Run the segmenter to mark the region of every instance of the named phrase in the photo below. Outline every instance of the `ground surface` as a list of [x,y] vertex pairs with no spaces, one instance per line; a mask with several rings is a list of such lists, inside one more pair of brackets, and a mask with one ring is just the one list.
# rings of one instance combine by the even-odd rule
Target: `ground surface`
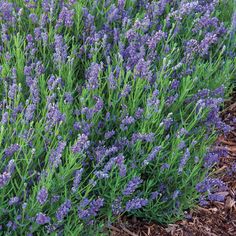
[[217,148],[227,149],[227,156],[221,158],[219,165],[215,168],[214,175],[218,177],[226,183],[228,187],[227,191],[219,193],[225,197],[225,202],[220,202],[215,201],[209,203],[208,207],[198,207],[192,211],[189,212],[188,220],[184,220],[168,226],[164,227],[154,223],[147,223],[135,218],[130,219],[126,218],[111,227],[111,236],[168,236],[166,235],[175,236],[201,236],[236,236],[236,94],[231,101],[226,103],[226,109],[222,111],[222,116],[226,123],[230,125],[233,129],[227,136],[220,136],[215,144]]

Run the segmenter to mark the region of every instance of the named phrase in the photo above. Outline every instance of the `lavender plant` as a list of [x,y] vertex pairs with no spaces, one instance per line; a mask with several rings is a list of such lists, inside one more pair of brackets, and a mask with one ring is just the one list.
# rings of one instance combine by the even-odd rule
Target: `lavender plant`
[[226,133],[231,129],[222,122],[219,115],[225,96],[229,95],[233,78],[235,74],[233,67],[235,60],[235,21],[233,1],[228,1],[227,11],[221,9],[222,2],[217,0],[179,1],[160,0],[156,1],[128,0],[107,1],[43,0],[0,0],[0,121],[1,164],[0,169],[0,194],[1,200],[0,213],[1,231],[3,235],[68,235],[105,235],[104,227],[124,214],[134,215],[163,223],[172,222],[183,217],[184,211],[192,207],[199,201],[203,202],[208,195],[213,199],[216,189],[226,188],[219,180],[209,178],[210,169],[216,164],[223,153],[210,147],[219,132]]

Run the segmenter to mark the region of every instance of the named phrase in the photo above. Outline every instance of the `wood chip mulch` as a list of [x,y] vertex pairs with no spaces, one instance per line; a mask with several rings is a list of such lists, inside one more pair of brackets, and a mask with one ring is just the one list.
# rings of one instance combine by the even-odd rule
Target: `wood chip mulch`
[[110,229],[110,236],[236,236],[236,93],[230,102],[226,103],[226,109],[222,111],[222,116],[226,123],[234,129],[226,136],[220,136],[216,143],[216,147],[225,149],[227,152],[227,156],[222,158],[213,175],[218,177],[227,184],[229,190],[219,193],[226,197],[224,202],[209,202],[208,207],[201,207],[199,206],[195,209],[189,212],[190,218],[169,225],[165,227],[154,223],[148,223],[139,219],[134,218],[130,219],[125,217],[115,224]]

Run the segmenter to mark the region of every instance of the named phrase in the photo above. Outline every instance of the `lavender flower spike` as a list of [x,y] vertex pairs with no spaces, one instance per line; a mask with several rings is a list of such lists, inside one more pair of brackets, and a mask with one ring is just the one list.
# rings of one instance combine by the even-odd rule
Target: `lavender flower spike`
[[61,159],[64,148],[65,150],[66,142],[62,141],[61,140],[58,144],[57,148],[53,150],[52,151],[52,152],[49,158],[49,161],[53,167],[57,168],[61,162]]
[[76,192],[80,183],[82,175],[82,174],[84,170],[82,167],[81,169],[76,171],[73,183],[72,192]]
[[126,204],[126,209],[125,207],[126,211],[130,212],[128,211],[139,209],[148,204],[148,200],[143,198],[139,198],[137,197],[133,199],[128,201]]
[[56,213],[56,217],[58,221],[62,221],[65,216],[69,213],[71,206],[71,202],[70,200],[66,200],[58,209]]
[[48,196],[48,192],[46,188],[44,187],[42,187],[40,191],[39,191],[37,196],[37,200],[42,206],[47,200]]
[[127,196],[132,194],[139,186],[143,181],[140,177],[134,177],[133,179],[129,181],[126,187],[123,192],[124,195]]
[[90,143],[89,139],[88,141],[88,136],[84,134],[80,135],[79,136],[77,142],[73,145],[71,149],[73,153],[80,153],[84,150],[85,150],[89,147]]
[[46,224],[50,222],[50,217],[49,217],[45,214],[40,212],[40,214],[39,212],[36,216],[36,223],[40,225],[42,225]]

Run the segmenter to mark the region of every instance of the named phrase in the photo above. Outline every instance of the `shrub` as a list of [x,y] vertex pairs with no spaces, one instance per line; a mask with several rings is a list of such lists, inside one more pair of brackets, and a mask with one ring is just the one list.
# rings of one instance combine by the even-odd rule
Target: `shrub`
[[1,75],[1,125],[0,136],[2,161],[0,179],[0,192],[1,200],[0,220],[4,234],[15,235],[57,233],[77,235],[85,233],[89,235],[102,235],[104,231],[103,227],[125,213],[164,223],[172,222],[182,217],[185,210],[195,205],[202,194],[224,187],[219,181],[207,178],[209,170],[215,165],[222,153],[209,149],[218,132],[228,132],[230,128],[221,121],[219,112],[224,96],[230,92],[230,85],[233,74],[233,63],[234,57],[229,40],[230,16],[218,9],[217,1],[174,1],[164,0],[147,2],[134,0],[102,1],[48,1],[9,1],[1,0],[0,5],[1,33],[0,49]]

